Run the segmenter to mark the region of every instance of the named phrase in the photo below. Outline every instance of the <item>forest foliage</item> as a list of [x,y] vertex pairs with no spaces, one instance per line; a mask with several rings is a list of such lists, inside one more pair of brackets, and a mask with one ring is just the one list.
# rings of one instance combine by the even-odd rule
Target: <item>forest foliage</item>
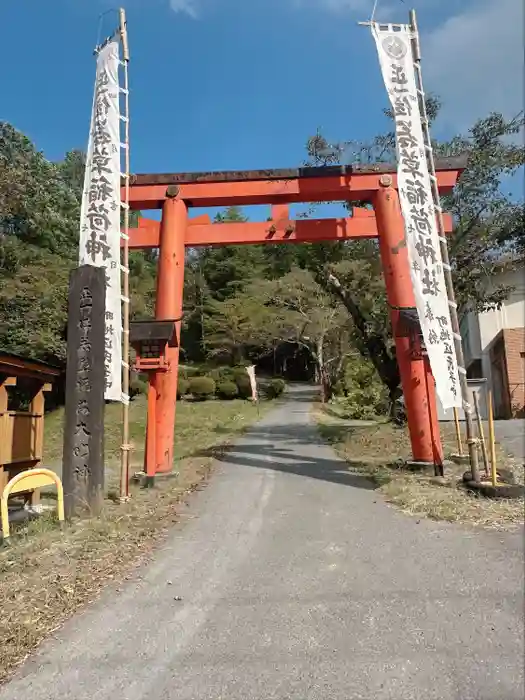
[[[326,400],[335,394],[346,399],[350,412],[358,415],[364,402],[381,412],[400,395],[399,380],[376,241],[356,241],[344,243],[210,247],[187,251],[184,304],[183,361],[236,364],[247,360],[264,364],[277,374],[286,372],[286,368],[301,361],[304,372],[322,383]],[[0,349],[64,366],[66,353],[68,275],[78,260],[78,227],[84,168],[84,153],[71,150],[60,162],[52,163],[22,134],[7,122],[0,122]],[[442,205],[454,215],[455,229],[449,245],[459,306],[481,310],[499,305],[511,290],[497,283],[497,270],[503,256],[509,265],[524,264],[523,201],[504,192],[510,180],[525,163],[525,150],[516,137],[525,125],[522,115],[510,121],[496,113],[478,121],[467,134],[434,145],[439,155],[468,154],[468,166],[454,192]],[[367,143],[344,142],[331,147],[320,132],[307,141],[308,164],[382,161],[395,162],[394,134],[388,132]],[[156,252],[132,252],[130,263],[133,317],[151,317],[154,312]],[[216,217],[216,221],[244,222],[244,213],[232,207]],[[439,112],[439,102],[431,97],[428,108],[433,117]]]

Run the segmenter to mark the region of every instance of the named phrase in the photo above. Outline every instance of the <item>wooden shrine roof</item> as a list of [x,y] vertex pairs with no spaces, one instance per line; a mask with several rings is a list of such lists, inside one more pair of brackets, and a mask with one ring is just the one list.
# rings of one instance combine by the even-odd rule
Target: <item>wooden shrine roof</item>
[[41,380],[44,382],[49,382],[62,374],[62,370],[55,366],[32,359],[29,359],[0,351],[0,373],[12,377],[24,377]]
[[[144,174],[131,174],[130,185],[158,185],[227,182],[240,182],[254,180],[276,180],[337,177],[349,175],[368,174],[395,174],[397,170],[397,165],[389,163],[375,163],[371,164],[338,165],[284,169],[270,169],[254,170],[197,172]],[[467,164],[467,155],[460,155],[455,157],[436,159],[435,166],[437,171],[463,171]]]

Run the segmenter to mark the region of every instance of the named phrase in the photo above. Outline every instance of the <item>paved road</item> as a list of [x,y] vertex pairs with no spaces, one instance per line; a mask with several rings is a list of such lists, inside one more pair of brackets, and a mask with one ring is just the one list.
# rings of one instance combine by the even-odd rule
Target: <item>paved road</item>
[[346,474],[342,463],[320,441],[309,419],[307,397],[295,389],[296,399],[273,412],[245,436],[216,472],[209,487],[195,498],[192,510],[196,517],[177,529],[140,579],[126,586],[118,596],[108,595],[73,620],[26,665],[12,683],[0,691],[0,700],[248,700],[523,700],[523,572],[520,534],[478,533],[428,521],[418,522],[385,505],[365,480]]
[[499,420],[495,421],[495,428],[496,440],[512,455],[520,462],[525,463],[525,419],[513,419],[511,420]]

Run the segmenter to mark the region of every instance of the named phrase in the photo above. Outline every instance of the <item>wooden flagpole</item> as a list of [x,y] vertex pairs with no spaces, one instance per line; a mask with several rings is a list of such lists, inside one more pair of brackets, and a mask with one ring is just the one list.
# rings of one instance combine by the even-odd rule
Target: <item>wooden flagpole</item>
[[124,138],[123,142],[125,167],[123,175],[125,180],[123,210],[122,282],[123,312],[122,324],[123,328],[122,339],[123,343],[122,352],[122,434],[120,484],[120,501],[125,502],[129,500],[130,440],[129,430],[130,348],[130,296],[129,273],[129,234],[130,212],[129,208],[130,174],[129,121],[129,77],[128,73],[129,51],[126,16],[124,8],[119,9],[119,29],[122,48],[124,83],[124,112],[123,116],[124,128]]

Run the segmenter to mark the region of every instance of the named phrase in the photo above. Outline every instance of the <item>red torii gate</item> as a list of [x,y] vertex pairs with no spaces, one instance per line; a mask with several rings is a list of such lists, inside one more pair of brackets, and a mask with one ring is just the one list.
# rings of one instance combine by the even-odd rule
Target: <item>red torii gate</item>
[[[408,333],[399,333],[402,310],[415,308],[405,236],[404,222],[398,199],[396,168],[390,165],[376,164],[361,166],[336,166],[281,170],[135,175],[131,177],[130,208],[134,210],[162,209],[161,222],[141,217],[138,227],[130,230],[129,248],[159,248],[155,320],[178,320],[182,317],[185,247],[212,245],[327,241],[378,237],[391,319],[394,330],[397,357],[405,400],[414,462],[442,465],[443,457],[436,406],[435,385],[427,358],[418,351]],[[173,448],[179,357],[178,341],[177,346],[167,348],[168,370],[150,375],[146,444],[145,471],[148,477],[171,471],[173,464]],[[351,218],[290,221],[288,207],[292,202],[369,201],[374,211],[355,207]],[[241,206],[272,204],[272,222],[211,223],[208,215],[189,220],[188,209],[192,207]],[[450,158],[436,163],[439,189],[443,195],[451,192],[466,164],[464,158]],[[452,231],[452,218],[445,216],[446,232]],[[180,341],[181,321],[176,322],[176,340]]]

